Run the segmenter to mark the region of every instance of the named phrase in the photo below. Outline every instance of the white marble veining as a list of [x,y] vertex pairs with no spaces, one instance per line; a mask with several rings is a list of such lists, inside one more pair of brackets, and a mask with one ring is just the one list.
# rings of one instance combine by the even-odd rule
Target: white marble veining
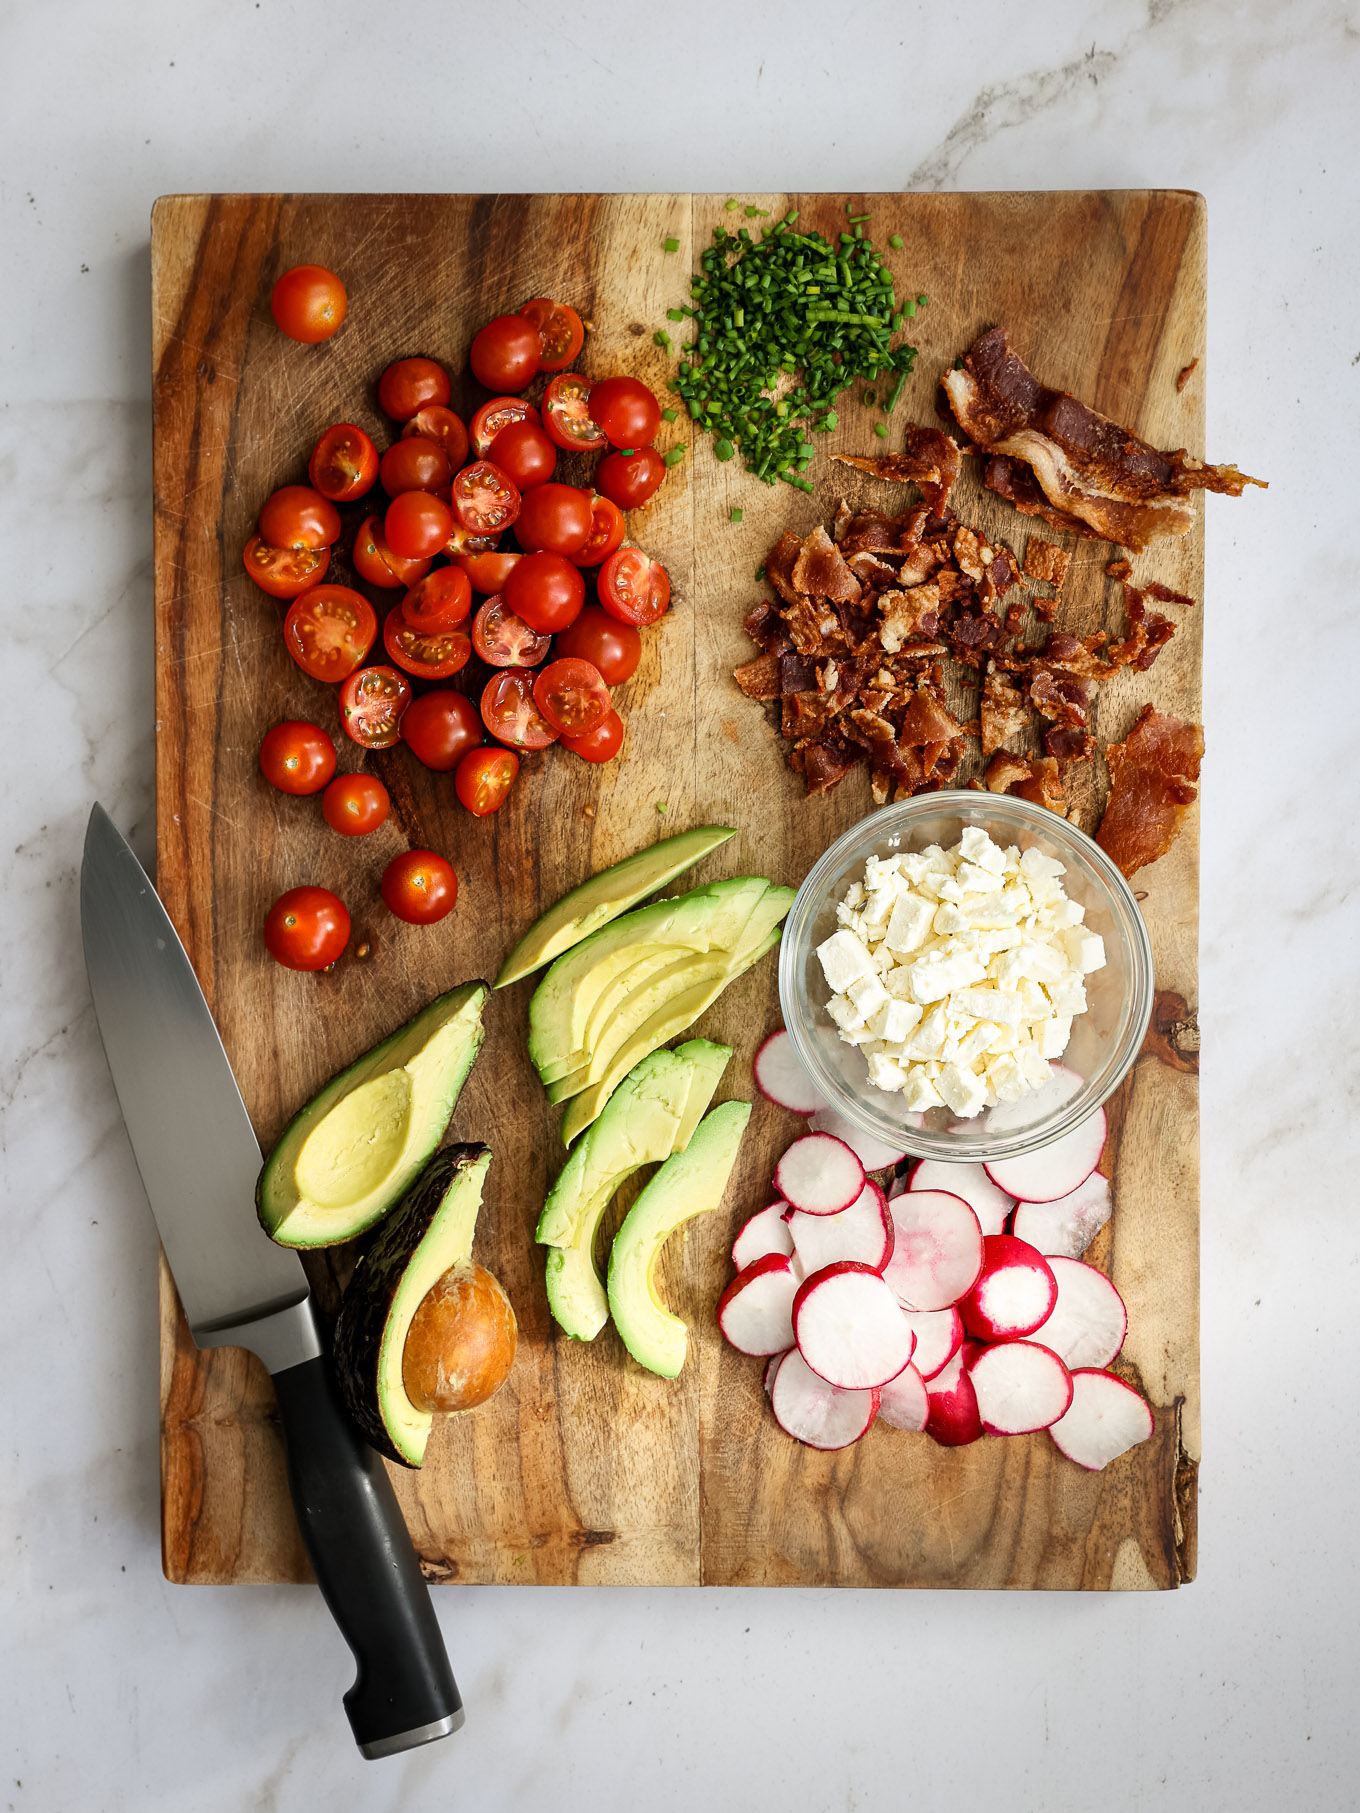
[[[671,8],[314,4],[265,0],[60,0],[3,12],[0,219],[6,261],[0,353],[0,546],[5,547],[7,717],[0,1018],[5,1313],[0,1323],[0,1813],[310,1812],[314,1808],[850,1809],[970,1803],[1029,1810],[1348,1808],[1358,1800],[1356,1495],[1358,986],[1355,456],[1360,404],[1360,28],[1353,7],[1316,0],[1103,0],[739,8],[704,0]],[[1203,790],[1204,1282],[1200,1581],[1178,1595],[1113,1597],[452,1589],[437,1598],[470,1717],[457,1739],[385,1765],[358,1761],[338,1706],[350,1665],[313,1591],[169,1588],[157,1565],[154,1237],[94,1030],[79,957],[75,880],[82,825],[95,793],[149,855],[152,793],[147,217],[158,192],[195,189],[1026,188],[1159,184],[1201,189],[1210,205],[1209,453],[1270,477],[1270,492],[1208,502],[1207,761]]]

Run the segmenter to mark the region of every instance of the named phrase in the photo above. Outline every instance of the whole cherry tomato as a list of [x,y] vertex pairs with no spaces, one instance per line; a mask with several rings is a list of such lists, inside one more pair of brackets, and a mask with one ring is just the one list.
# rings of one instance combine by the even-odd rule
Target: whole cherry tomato
[[350,773],[338,776],[327,786],[322,798],[322,811],[328,825],[340,834],[348,836],[366,835],[379,828],[387,819],[390,808],[390,799],[384,784],[374,776],[363,773]]
[[618,713],[611,709],[592,729],[579,736],[571,737],[564,735],[561,739],[561,746],[589,762],[602,763],[611,760],[619,753],[623,738],[623,725]]
[[344,284],[335,273],[316,265],[299,265],[283,273],[272,288],[270,306],[275,323],[287,337],[304,344],[315,344],[330,338],[343,322],[347,308],[347,296]]
[[462,420],[453,410],[444,405],[432,404],[419,409],[405,424],[402,431],[403,437],[416,436],[432,441],[441,446],[449,458],[451,470],[455,470],[466,461],[469,443],[467,429]]
[[404,560],[429,560],[442,550],[453,526],[453,513],[450,505],[427,490],[402,491],[391,500],[384,518],[383,532],[387,546],[393,554]]
[[468,753],[483,744],[483,726],[476,706],[463,694],[451,689],[437,689],[424,694],[414,700],[402,721],[402,739],[425,767],[442,773],[454,770]]
[[540,341],[536,328],[521,315],[502,315],[493,319],[477,333],[471,344],[469,360],[474,376],[489,390],[517,391],[524,389],[533,379],[539,368]]
[[565,450],[583,452],[600,450],[607,445],[606,437],[591,417],[588,404],[590,384],[580,373],[563,372],[550,381],[543,398],[543,422],[545,430],[554,443]]
[[516,536],[526,553],[545,550],[569,556],[582,550],[590,536],[593,521],[589,494],[576,487],[556,482],[550,482],[535,487],[523,497],[516,527]]
[[471,610],[471,587],[467,573],[457,566],[445,566],[434,569],[407,593],[400,606],[401,614],[412,627],[423,634],[455,628],[466,620]]
[[365,495],[377,478],[379,467],[378,455],[372,440],[361,428],[349,423],[337,423],[326,429],[315,446],[308,464],[309,478],[314,489],[332,502],[352,502]]
[[665,567],[636,548],[619,548],[602,566],[597,583],[599,602],[607,612],[622,622],[633,624],[651,624],[664,615],[670,601],[670,581]]
[[363,668],[351,674],[341,688],[339,701],[344,728],[353,741],[367,748],[390,748],[399,738],[402,718],[412,699],[412,689],[406,676],[392,667],[379,665]]
[[509,573],[503,595],[506,606],[539,634],[551,635],[567,629],[580,613],[585,599],[585,585],[579,569],[562,555],[543,551],[525,555]]
[[495,397],[480,407],[472,417],[469,429],[471,447],[478,459],[488,459],[493,441],[504,428],[516,422],[530,422],[538,426],[539,414],[533,405],[518,397]]
[[664,459],[653,447],[644,446],[624,451],[614,451],[605,456],[597,466],[594,481],[598,490],[622,509],[634,509],[645,503],[655,494],[666,474]]
[[389,909],[397,917],[409,924],[431,924],[443,918],[452,910],[457,898],[457,880],[452,867],[444,857],[427,850],[410,850],[394,858],[385,869],[381,884],[382,896]]
[[376,614],[366,598],[351,588],[331,584],[312,587],[293,602],[284,621],[284,641],[292,658],[311,678],[328,682],[341,682],[361,666],[373,644],[377,630]]
[[337,753],[331,738],[319,727],[307,721],[289,720],[275,725],[266,734],[260,747],[259,764],[264,778],[275,788],[290,795],[305,796],[322,790],[334,775]]
[[597,495],[591,499],[592,515],[592,526],[589,538],[583,548],[569,557],[578,567],[593,567],[601,563],[622,544],[625,528],[623,513],[617,504],[609,498]]
[[472,638],[477,654],[489,665],[502,668],[536,666],[548,653],[550,638],[533,630],[507,607],[501,596],[490,596],[479,608],[473,623]]
[[406,422],[428,405],[448,405],[451,394],[451,386],[447,373],[436,361],[422,357],[407,357],[387,366],[378,383],[378,401],[385,414],[400,422]]
[[544,718],[560,736],[581,737],[596,727],[611,710],[610,695],[597,668],[577,657],[553,660],[538,672],[533,682],[533,698]]
[[520,667],[493,675],[481,695],[480,709],[483,722],[497,739],[521,749],[542,749],[557,740],[558,733],[542,715],[533,697],[534,674]]
[[332,545],[340,535],[340,517],[333,504],[310,486],[281,487],[268,498],[260,513],[258,528],[262,539],[270,546],[289,549],[304,548],[315,550]]
[[329,567],[330,549],[282,549],[268,546],[257,533],[247,543],[243,551],[245,570],[257,586],[276,599],[291,599],[320,583]]
[[552,443],[539,425],[526,421],[510,424],[499,433],[492,444],[491,457],[494,463],[511,478],[522,492],[551,479],[556,467],[556,453]]
[[392,498],[406,491],[419,490],[438,493],[448,485],[452,477],[453,468],[447,451],[435,441],[404,435],[387,448],[381,457],[379,474],[383,487]]
[[589,393],[589,412],[611,444],[618,448],[637,448],[651,443],[660,427],[660,407],[654,394],[649,387],[633,377],[619,376],[601,380],[592,386]]
[[543,371],[559,372],[569,365],[581,349],[584,341],[584,327],[577,312],[569,306],[548,298],[535,298],[525,303],[519,311],[536,329],[539,340],[538,368]]
[[456,770],[454,784],[457,796],[466,809],[477,816],[486,816],[498,810],[508,793],[519,770],[519,758],[511,750],[489,746],[479,748],[464,756]]
[[610,615],[598,605],[587,604],[572,625],[555,637],[554,655],[581,659],[592,664],[609,687],[619,686],[630,678],[638,666],[641,652],[641,638],[637,628]]
[[519,552],[473,552],[454,554],[454,563],[468,575],[473,591],[488,594],[502,593],[508,575],[523,557]]
[[342,953],[349,939],[351,924],[349,915],[343,903],[330,891],[314,886],[303,886],[286,891],[271,907],[264,924],[264,942],[271,956],[282,965],[299,971],[315,971],[329,967]]
[[430,570],[430,559],[409,559],[398,556],[387,544],[382,524],[375,515],[365,519],[356,535],[352,553],[353,564],[360,577],[375,585],[388,588],[413,587]]
[[383,633],[384,645],[389,660],[416,678],[428,680],[449,678],[466,666],[471,654],[471,640],[464,630],[454,627],[430,630],[416,629],[405,617],[401,608],[395,608],[385,618]]
[[[520,492],[511,479],[492,463],[481,460],[462,468],[454,478],[452,488],[452,508],[457,520],[465,529],[482,534],[499,533],[516,522],[521,512]],[[537,495],[549,487],[537,487],[531,495]]]

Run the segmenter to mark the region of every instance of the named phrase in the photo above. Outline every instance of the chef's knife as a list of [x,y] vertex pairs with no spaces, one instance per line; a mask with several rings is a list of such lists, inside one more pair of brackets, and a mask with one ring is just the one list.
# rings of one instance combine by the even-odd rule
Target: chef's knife
[[323,1595],[357,1662],[357,1678],[343,1699],[357,1743],[365,1757],[382,1757],[446,1736],[462,1726],[464,1713],[429,1595],[388,1477],[379,1459],[354,1429],[338,1401],[300,1260],[265,1236],[252,1208],[261,1155],[233,1073],[189,959],[148,877],[102,807],[95,804],[88,824],[81,875],[81,918],[87,973],[110,1070],[161,1239],[194,1339],[200,1347],[241,1346],[257,1353],[273,1377],[287,1448],[289,1483],[300,1529]]

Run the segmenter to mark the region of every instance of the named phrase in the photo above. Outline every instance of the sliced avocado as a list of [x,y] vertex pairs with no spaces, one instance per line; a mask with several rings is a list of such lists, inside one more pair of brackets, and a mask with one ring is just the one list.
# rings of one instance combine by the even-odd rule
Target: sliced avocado
[[736,833],[728,827],[699,827],[667,838],[591,877],[564,897],[531,926],[507,958],[494,986],[499,989],[547,964],[669,882]]
[[690,1086],[673,1150],[682,1152],[689,1143],[697,1126],[708,1108],[719,1081],[732,1055],[732,1048],[699,1037],[675,1047],[673,1055],[687,1060],[691,1068]]
[[684,1221],[717,1207],[722,1199],[751,1110],[749,1103],[727,1102],[712,1111],[699,1125],[685,1151],[668,1159],[649,1181],[629,1211],[613,1243],[608,1270],[608,1303],[613,1319],[628,1350],[639,1363],[664,1377],[675,1377],[684,1365],[688,1338],[686,1324],[668,1310],[657,1293],[654,1275],[656,1261],[667,1237]]
[[468,1263],[491,1151],[484,1145],[465,1144],[449,1147],[432,1158],[380,1231],[359,1264],[343,1296],[333,1338],[334,1364],[344,1402],[369,1443],[388,1458],[417,1469],[422,1463],[433,1416],[411,1402],[403,1381],[405,1341],[418,1306],[447,1270]]
[[478,980],[447,992],[332,1079],[293,1119],[265,1161],[257,1186],[257,1210],[264,1229],[281,1245],[299,1248],[323,1247],[349,1240],[377,1222],[401,1196],[442,1137],[484,1037],[481,1016],[488,985]]

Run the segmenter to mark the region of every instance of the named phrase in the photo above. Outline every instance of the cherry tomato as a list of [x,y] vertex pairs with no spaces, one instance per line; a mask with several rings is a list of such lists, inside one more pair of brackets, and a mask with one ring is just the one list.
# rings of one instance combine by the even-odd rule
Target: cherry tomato
[[498,547],[500,534],[474,534],[456,521],[446,544],[446,551],[450,557],[455,559],[462,555],[477,555],[492,552]]
[[540,426],[527,421],[510,424],[497,435],[492,445],[491,457],[495,464],[511,478],[522,492],[552,478],[556,464],[556,452],[552,443]]
[[506,606],[533,629],[543,635],[555,634],[566,629],[578,616],[585,600],[585,584],[578,569],[562,555],[545,552],[536,552],[524,556],[512,570],[505,583],[504,598]]
[[611,760],[619,753],[623,738],[623,724],[617,712],[611,709],[592,729],[579,736],[561,738],[561,745],[588,762],[601,763]]
[[[498,533],[517,521],[521,511],[520,493],[514,483],[492,463],[482,460],[461,469],[454,479],[452,489],[452,507],[458,522],[465,528],[477,533]],[[537,487],[537,492],[550,487]]]
[[548,298],[536,298],[525,303],[519,311],[535,328],[539,341],[538,368],[543,371],[559,372],[569,365],[581,349],[584,342],[584,328],[578,313],[569,306]]
[[515,422],[539,423],[539,414],[533,405],[517,397],[496,397],[481,406],[473,416],[469,428],[471,447],[479,459],[488,459],[492,442],[504,428]]
[[290,599],[315,586],[323,579],[329,565],[330,549],[282,549],[268,546],[257,533],[247,543],[243,552],[244,568],[256,585],[276,599]]
[[542,715],[533,697],[534,674],[521,668],[492,675],[481,695],[480,709],[483,722],[495,738],[522,749],[542,749],[557,740],[558,733]]
[[464,756],[457,768],[454,785],[457,796],[466,809],[477,816],[486,816],[498,810],[510,790],[519,769],[519,759],[511,750],[494,747],[481,747]]
[[578,373],[564,371],[550,381],[543,398],[543,415],[545,431],[558,446],[568,451],[596,451],[608,445],[606,437],[591,417],[588,403],[590,382]]
[[670,581],[665,568],[636,548],[621,548],[608,558],[599,572],[597,587],[600,605],[621,622],[632,624],[651,624],[665,614],[670,598]]
[[423,634],[454,628],[466,620],[471,608],[471,587],[468,576],[459,566],[446,566],[434,569],[406,594],[399,609],[406,621]]
[[339,703],[345,730],[352,740],[365,748],[390,748],[399,738],[402,718],[412,699],[412,690],[406,676],[390,666],[379,665],[360,669],[349,676],[340,691]]
[[453,771],[470,751],[483,743],[483,727],[476,705],[463,694],[451,689],[436,689],[415,699],[402,721],[402,738],[415,756],[426,768],[442,772]]
[[504,668],[536,666],[548,653],[550,638],[535,631],[507,607],[500,596],[491,596],[480,606],[473,623],[472,638],[477,654],[490,666]]
[[351,836],[365,835],[379,828],[387,819],[390,808],[390,798],[384,785],[375,777],[361,772],[339,775],[326,787],[322,800],[322,811],[328,825],[342,835]]
[[470,348],[469,361],[474,375],[487,389],[495,391],[520,391],[530,383],[539,369],[540,341],[536,327],[520,315],[502,315],[493,319],[476,334]]
[[474,591],[487,594],[501,593],[508,575],[523,556],[517,552],[472,552],[454,555],[455,564],[466,572]]
[[379,474],[384,490],[393,498],[404,492],[418,490],[433,493],[443,491],[452,479],[453,466],[445,449],[436,442],[404,435],[388,447],[380,458]]
[[410,850],[394,858],[388,865],[382,877],[381,890],[384,901],[395,916],[409,924],[431,924],[443,918],[452,910],[457,898],[457,880],[452,867],[444,857],[427,850]]
[[333,584],[312,587],[293,602],[284,621],[284,641],[292,658],[310,677],[327,682],[340,682],[359,668],[374,643],[377,629],[376,614],[366,598],[351,588]]
[[389,504],[384,520],[384,536],[390,552],[405,560],[431,559],[443,549],[453,525],[452,508],[440,498],[422,489],[400,492]]
[[516,528],[517,539],[526,552],[545,550],[569,556],[582,550],[589,538],[593,521],[589,494],[573,486],[551,482],[533,488],[524,496]]
[[305,796],[319,791],[327,785],[335,771],[336,753],[332,740],[321,728],[307,721],[289,720],[277,724],[265,734],[259,753],[260,770],[270,785],[287,794]]
[[405,424],[402,431],[403,437],[416,436],[432,441],[441,446],[449,458],[451,469],[455,470],[465,462],[468,451],[468,432],[461,418],[451,409],[444,405],[430,404],[420,409]]
[[611,709],[610,695],[597,669],[586,661],[575,658],[553,660],[538,672],[533,684],[533,698],[547,722],[561,735],[579,737],[594,729]]
[[598,605],[587,604],[570,628],[555,637],[554,654],[586,660],[596,668],[607,685],[612,687],[622,684],[632,676],[640,662],[641,636],[636,628],[615,618]]
[[593,479],[599,491],[623,510],[639,507],[652,497],[665,477],[666,469],[662,456],[650,445],[623,451],[612,451],[599,462]]
[[327,428],[318,441],[309,460],[308,472],[312,487],[324,497],[334,502],[352,502],[365,495],[377,478],[379,466],[377,451],[370,437],[360,428],[351,423],[339,423]]
[[661,420],[660,407],[654,394],[649,387],[633,377],[619,376],[599,381],[591,387],[589,395],[589,412],[611,444],[618,448],[637,448],[651,443],[659,429]]
[[451,387],[447,373],[436,361],[422,357],[408,357],[390,364],[383,373],[378,384],[378,401],[385,414],[400,422],[407,422],[422,409],[431,405],[446,406],[450,401]]
[[464,630],[452,627],[434,630],[418,630],[406,619],[401,608],[391,610],[384,622],[383,641],[389,660],[416,678],[429,680],[450,678],[465,666],[471,655],[471,641]]
[[258,529],[263,540],[270,546],[289,549],[304,548],[315,550],[332,545],[340,535],[340,519],[334,505],[311,487],[294,485],[281,488],[268,498],[260,513]]
[[623,542],[625,529],[623,514],[618,505],[608,497],[596,495],[592,499],[592,526],[589,539],[583,548],[569,557],[578,567],[597,566]]
[[347,308],[347,296],[344,284],[336,274],[319,265],[300,265],[285,272],[272,287],[270,306],[275,323],[287,337],[304,344],[315,344],[327,339],[336,332],[344,320]]
[[430,559],[409,559],[398,556],[388,545],[378,518],[370,515],[362,524],[356,536],[352,552],[353,563],[358,574],[370,583],[383,588],[412,587],[430,570]]
[[303,886],[286,891],[271,907],[264,924],[264,942],[271,956],[282,965],[299,971],[315,971],[329,967],[339,957],[348,941],[351,927],[350,917],[344,905],[332,892],[315,886]]

